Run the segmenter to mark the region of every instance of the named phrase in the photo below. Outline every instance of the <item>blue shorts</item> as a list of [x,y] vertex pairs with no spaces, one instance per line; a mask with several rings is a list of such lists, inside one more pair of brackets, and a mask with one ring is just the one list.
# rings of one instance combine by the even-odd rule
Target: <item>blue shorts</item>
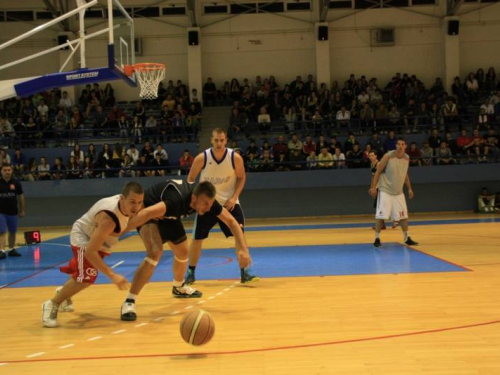
[[7,230],[7,228],[10,233],[14,233],[17,232],[18,222],[18,216],[16,215],[10,215],[0,214],[0,234],[4,234]]

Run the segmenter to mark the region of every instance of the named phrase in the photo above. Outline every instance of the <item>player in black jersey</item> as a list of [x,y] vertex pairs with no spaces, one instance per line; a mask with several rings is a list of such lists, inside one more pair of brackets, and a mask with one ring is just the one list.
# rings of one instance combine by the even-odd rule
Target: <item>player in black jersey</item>
[[174,279],[172,292],[175,298],[201,298],[202,293],[184,283],[184,277],[186,273],[188,257],[188,249],[186,233],[181,219],[195,212],[201,215],[210,212],[224,222],[231,230],[235,238],[237,249],[241,249],[237,254],[239,260],[249,266],[251,259],[243,232],[240,226],[233,216],[215,200],[216,190],[213,184],[206,182],[195,185],[182,180],[167,180],[146,189],[144,199],[144,209],[129,222],[128,229],[139,227],[139,233],[146,248],[147,256],[138,268],[134,276],[131,288],[126,300],[122,305],[121,312],[121,319],[127,321],[133,321],[137,319],[135,302],[141,290],[150,279],[163,253],[163,244],[167,241],[174,255],[173,266]]

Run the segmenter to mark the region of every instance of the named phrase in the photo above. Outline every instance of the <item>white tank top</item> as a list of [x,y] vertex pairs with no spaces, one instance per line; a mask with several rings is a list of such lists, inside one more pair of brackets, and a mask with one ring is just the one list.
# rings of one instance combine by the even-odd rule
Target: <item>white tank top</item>
[[70,241],[72,246],[81,247],[86,247],[92,234],[97,226],[97,223],[95,218],[97,214],[103,211],[107,212],[109,216],[113,218],[117,225],[113,234],[107,236],[102,246],[99,250],[106,253],[111,253],[111,248],[118,242],[120,235],[124,233],[130,218],[122,214],[118,206],[120,195],[116,195],[111,197],[105,198],[100,200],[93,205],[90,210],[75,222],[71,230]]
[[212,148],[211,148],[204,151],[204,159],[205,157],[204,165],[201,172],[200,178],[200,182],[207,181],[211,182],[215,187],[217,192],[216,195],[216,199],[222,206],[233,196],[236,186],[236,179],[234,156],[234,150],[227,148],[221,160],[216,160],[214,156]]

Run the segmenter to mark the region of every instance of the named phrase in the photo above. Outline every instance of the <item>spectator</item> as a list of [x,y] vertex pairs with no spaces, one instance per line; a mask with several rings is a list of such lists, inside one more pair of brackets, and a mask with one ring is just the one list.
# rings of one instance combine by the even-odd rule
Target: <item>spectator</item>
[[454,164],[454,160],[452,156],[452,153],[450,149],[447,145],[445,141],[442,141],[440,146],[437,150],[436,152],[437,162],[438,165],[450,165]]
[[134,140],[137,144],[137,142],[141,143],[142,141],[143,124],[141,119],[140,117],[136,115],[133,119],[132,125],[132,129]]
[[211,77],[209,77],[203,87],[203,98],[205,105],[209,106],[210,105],[215,105],[216,100],[217,96],[217,92],[215,84],[213,82]]
[[157,148],[156,149],[153,153],[153,158],[157,158],[155,157],[159,154],[162,160],[167,161],[168,163],[169,158],[168,154],[165,149],[164,150],[161,144],[157,144]]
[[487,188],[484,187],[478,197],[478,206],[479,212],[484,213],[491,213],[495,211],[495,195],[489,193]]
[[63,159],[61,157],[57,157],[55,160],[50,172],[51,172],[52,179],[57,180],[62,180],[66,178],[66,168],[63,163]]
[[74,146],[73,150],[71,152],[70,156],[74,156],[77,163],[77,164],[81,165],[83,163],[84,159],[84,153],[81,149],[79,144],[77,142]]
[[42,157],[41,156],[40,163],[37,168],[37,176],[38,180],[49,180],[51,179],[50,170],[50,166],[47,162],[46,157]]
[[94,166],[93,159],[90,158],[90,156],[86,156],[82,165],[81,164],[82,178],[86,179],[90,179],[95,177]]
[[312,170],[317,169],[318,165],[318,158],[316,155],[316,154],[315,150],[311,150],[309,156],[308,155],[306,159],[307,163],[307,169]]
[[423,146],[420,150],[421,156],[422,157],[421,161],[421,165],[424,166],[428,166],[432,165],[433,160],[434,152],[433,148],[430,147],[429,142],[427,140],[423,142]]
[[316,145],[316,153],[318,156],[321,152],[322,147],[323,148],[327,148],[328,151],[330,151],[330,143],[329,143],[325,140],[325,136],[322,134],[321,134]]
[[137,167],[136,171],[136,176],[139,177],[147,177],[152,176],[152,172],[150,169],[150,163],[146,155],[142,153],[136,165]]
[[440,146],[442,141],[442,139],[440,136],[437,128],[433,128],[431,135],[428,139],[430,147],[436,152]]
[[[396,105],[393,105],[390,110],[388,115],[389,119],[389,122],[392,127],[398,128],[398,127],[400,123],[400,114],[398,110]],[[387,131],[385,131],[385,134],[387,134]]]
[[[457,139],[458,156],[461,157],[467,157],[470,161],[470,149],[473,145],[473,141],[467,136],[467,132],[466,129],[462,129],[460,133],[460,135]],[[461,160],[464,161],[464,159]]]
[[24,173],[27,169],[27,166],[28,162],[26,156],[22,153],[20,148],[16,148],[14,154],[12,158],[12,165],[14,169],[14,177],[17,179],[22,179]]
[[253,140],[251,140],[250,144],[247,148],[246,153],[246,157],[250,157],[250,155],[253,155],[257,157],[259,156],[259,149],[257,146],[255,141]]
[[71,109],[73,105],[71,98],[68,96],[68,92],[67,91],[63,91],[61,99],[59,101],[59,108],[65,113],[66,113],[71,110]]
[[443,105],[442,110],[443,118],[445,125],[451,125],[457,123],[459,119],[458,116],[459,115],[458,110],[456,105],[451,97],[448,97],[445,104]]
[[409,163],[410,167],[415,166],[420,166],[422,165],[421,158],[422,156],[416,142],[411,142],[410,147],[410,148],[407,152],[410,158],[410,159]]
[[67,170],[66,178],[69,179],[80,179],[81,177],[81,173],[80,168],[75,157],[74,156],[70,156],[69,161],[68,161],[66,170]]
[[279,135],[277,143],[274,144],[272,153],[273,153],[275,160],[277,160],[280,153],[286,154],[287,156],[289,152],[287,144],[285,143],[285,139],[283,135]]
[[280,153],[278,156],[278,157],[274,164],[274,170],[277,171],[289,171],[290,169],[290,167],[288,155],[284,154],[285,153]]
[[298,135],[294,133],[291,140],[289,141],[288,145],[289,155],[289,159],[291,163],[291,168],[297,170],[302,169],[302,156],[303,144],[301,140],[299,140]]
[[474,76],[474,73],[471,72],[468,76],[465,84],[466,90],[467,95],[472,103],[476,101],[478,96],[479,90],[479,85],[477,80]]
[[99,166],[99,168],[103,170],[101,174],[103,178],[110,177],[111,177],[113,173],[111,169],[113,166],[113,153],[109,146],[109,144],[105,143],[102,150],[99,154],[98,162]]
[[387,137],[384,142],[384,148],[385,152],[391,151],[396,149],[396,145],[397,141],[395,134],[396,133],[392,130],[390,130]]
[[310,135],[306,135],[306,139],[303,143],[303,147],[302,152],[304,157],[310,156],[312,151],[314,151],[316,156],[316,150],[317,146],[314,140],[312,139]]
[[118,121],[119,135],[122,139],[122,141],[124,141],[128,140],[128,136],[130,127],[130,125],[125,115],[122,114],[119,119]]
[[264,172],[269,172],[274,171],[274,162],[269,149],[264,149],[258,163],[259,167],[259,171]]
[[363,153],[358,143],[353,144],[353,149],[347,152],[346,156],[349,161],[349,168],[358,169],[356,168],[361,168],[365,167],[365,162],[363,157]]
[[485,136],[485,146],[488,147],[490,156],[492,157],[492,161],[494,161],[498,160],[499,154],[500,156],[499,143],[499,138],[494,128],[490,128]]
[[336,115],[337,124],[339,129],[343,126],[345,126],[350,129],[350,126],[351,112],[347,110],[345,106],[341,106],[340,112],[339,110]]
[[0,148],[0,166],[4,164],[11,164],[11,158],[9,154],[8,154],[6,149],[4,148]]
[[136,148],[135,144],[131,144],[129,149],[126,151],[126,155],[129,155],[133,163],[136,164],[139,158],[139,152]]
[[149,116],[145,124],[144,130],[145,134],[144,135],[149,138],[150,137],[156,137],[157,133],[157,121],[155,117],[151,115],[152,116]]
[[260,113],[258,117],[258,123],[259,131],[263,134],[265,134],[270,131],[271,127],[271,120],[270,116],[267,112],[267,111],[266,107],[261,107],[260,109]]
[[183,155],[179,158],[180,174],[183,175],[187,175],[193,163],[194,159],[189,150],[185,149],[187,150],[184,150]]
[[321,169],[332,169],[332,168],[334,164],[333,160],[333,156],[330,152],[329,153],[327,148],[325,148],[321,149],[321,152],[318,158],[318,168]]
[[120,178],[127,177],[135,177],[134,163],[129,155],[125,155],[124,159],[121,165],[121,168],[119,172],[119,176]]

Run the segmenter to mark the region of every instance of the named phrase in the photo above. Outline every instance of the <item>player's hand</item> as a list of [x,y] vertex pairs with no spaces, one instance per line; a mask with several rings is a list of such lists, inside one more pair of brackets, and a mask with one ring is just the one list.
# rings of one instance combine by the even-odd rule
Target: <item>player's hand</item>
[[409,189],[408,193],[409,199],[413,199],[414,195],[414,193],[412,189]]
[[111,281],[121,290],[128,290],[129,288],[128,282],[126,278],[119,274],[112,274],[114,275],[110,276]]
[[252,263],[252,260],[250,255],[248,251],[239,251],[237,255],[240,267],[245,268],[250,267]]
[[236,198],[231,198],[227,200],[224,206],[228,211],[232,211],[234,208],[236,204],[237,200]]
[[21,218],[25,216],[25,211],[20,211],[18,214],[19,218]]
[[374,199],[377,195],[377,188],[373,187],[369,189],[369,193],[371,197],[372,196]]

